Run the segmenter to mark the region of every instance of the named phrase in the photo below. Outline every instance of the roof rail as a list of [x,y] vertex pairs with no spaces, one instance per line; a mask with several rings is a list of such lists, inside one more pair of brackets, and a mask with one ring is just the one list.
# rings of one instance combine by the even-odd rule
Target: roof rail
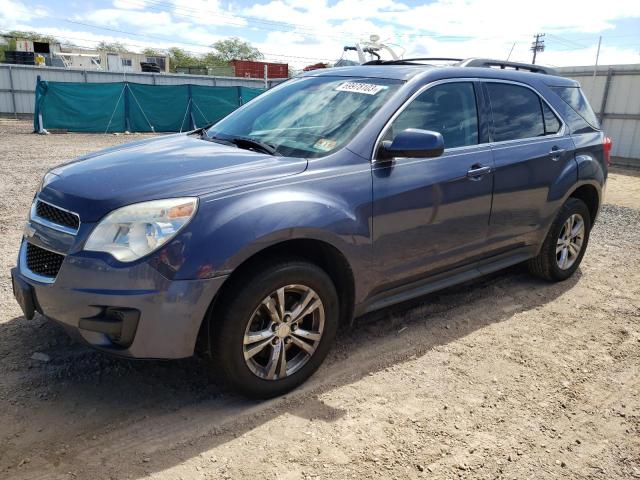
[[420,64],[415,62],[433,61],[439,61],[460,62],[464,60],[459,58],[437,57],[420,57],[418,58],[410,58],[394,60],[373,60],[365,63],[362,65],[418,65]]
[[460,62],[457,66],[464,67],[474,67],[491,68],[510,69],[521,70],[535,73],[539,73],[551,75],[558,75],[555,69],[532,64],[489,59],[477,58],[470,58]]
[[474,67],[491,68],[510,69],[550,75],[558,75],[557,71],[553,68],[530,64],[482,58],[472,58],[466,59],[442,57],[422,57],[418,58],[410,58],[394,60],[373,60],[365,63],[362,65],[425,65],[418,62],[453,62],[451,66],[466,67]]

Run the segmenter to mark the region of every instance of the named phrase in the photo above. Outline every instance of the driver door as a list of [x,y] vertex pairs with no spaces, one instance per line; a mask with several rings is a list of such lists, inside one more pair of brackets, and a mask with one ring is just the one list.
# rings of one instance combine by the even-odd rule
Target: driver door
[[392,140],[396,132],[409,128],[437,131],[443,135],[445,149],[442,156],[434,158],[395,158],[390,161],[374,161],[372,165],[373,191],[373,234],[374,266],[385,283],[380,288],[392,288],[470,261],[486,252],[493,183],[493,155],[485,139],[481,138],[476,95],[481,90],[470,81],[440,83],[429,87],[408,103],[388,126],[381,139]]

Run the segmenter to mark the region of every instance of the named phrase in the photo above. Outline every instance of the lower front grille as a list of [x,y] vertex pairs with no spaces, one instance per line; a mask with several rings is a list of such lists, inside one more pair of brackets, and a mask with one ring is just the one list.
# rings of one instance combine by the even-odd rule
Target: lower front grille
[[29,270],[39,275],[52,278],[56,277],[64,259],[64,255],[59,254],[39,247],[35,245],[27,243],[26,248],[26,265]]

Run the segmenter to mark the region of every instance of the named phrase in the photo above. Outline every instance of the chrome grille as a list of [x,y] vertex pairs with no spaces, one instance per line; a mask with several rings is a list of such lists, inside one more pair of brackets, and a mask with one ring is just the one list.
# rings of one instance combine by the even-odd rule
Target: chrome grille
[[35,211],[36,215],[50,222],[75,230],[79,228],[80,221],[78,215],[59,208],[37,199]]

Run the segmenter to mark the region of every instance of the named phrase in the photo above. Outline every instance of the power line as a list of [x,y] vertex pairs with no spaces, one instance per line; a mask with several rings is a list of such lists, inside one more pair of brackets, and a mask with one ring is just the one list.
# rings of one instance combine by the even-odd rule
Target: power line
[[[263,30],[297,34],[311,38],[320,37],[349,42],[357,38],[368,38],[372,32],[362,33],[338,31],[334,35],[317,32],[316,27],[291,23],[266,20],[244,15],[226,14],[209,9],[204,11],[210,13],[216,17],[224,17],[232,19],[244,19],[250,22],[257,22],[269,25],[274,25],[280,28],[271,28],[260,25],[228,22],[220,26],[234,26],[244,28],[253,28]],[[158,0],[145,0],[145,9],[149,9],[155,12],[164,13],[180,17],[202,19],[203,10],[183,6],[179,6]],[[477,40],[477,37],[461,35],[450,35],[430,33],[394,33],[394,37],[434,38],[444,40]],[[142,0],[120,0],[130,4],[143,6]],[[490,36],[482,39],[506,39],[506,36]],[[165,10],[163,6],[172,9],[171,11]],[[183,12],[192,12],[195,14],[181,13]],[[396,25],[388,21],[392,25]]]
[[[177,41],[158,36],[131,32],[125,30],[108,27],[105,27],[93,24],[66,19],[60,19],[70,23],[117,33],[155,40],[160,40],[164,42],[200,47],[210,49],[212,45],[207,45],[188,42]],[[297,56],[282,54],[278,54],[267,52],[261,52],[265,55],[276,56],[286,58],[311,59],[312,60],[327,60],[325,58],[301,56]]]
[[582,44],[574,41],[570,39],[553,34],[549,34],[549,37],[552,37],[564,44],[567,45],[571,45],[580,48],[590,48]]
[[[339,32],[335,35],[318,32],[315,27],[265,20],[252,17],[226,14],[211,10],[204,10],[213,16],[227,18],[224,23],[220,22],[216,25],[223,27],[234,27],[247,28],[288,33],[293,33],[312,38],[320,37],[343,41],[351,41],[356,37],[369,37],[371,33]],[[164,2],[153,0],[147,0],[145,3],[145,10],[149,10],[160,13],[166,13],[174,16],[201,20],[203,16],[203,10],[168,4]],[[122,0],[128,3],[136,5],[142,5],[131,0]],[[247,24],[233,21],[236,19],[242,19],[247,21]],[[165,10],[163,6],[169,7],[173,9],[172,11]],[[253,24],[249,25],[249,22],[255,22],[259,24]]]
[[[634,37],[639,37],[640,39],[640,34],[636,33],[632,33],[634,34],[610,34],[606,35],[606,38],[610,39],[611,38]],[[595,34],[580,34],[575,36],[578,38],[585,38],[583,39],[592,38],[597,38],[601,35]]]
[[[252,25],[248,28],[255,28],[267,30],[283,31],[316,37],[316,36],[332,38],[343,40],[358,37],[367,37],[373,32],[360,33],[354,32],[336,31],[340,36],[324,34],[318,32],[316,27],[309,25],[305,25],[262,19],[252,16],[233,14],[227,14],[214,10],[209,9],[204,11],[215,15],[216,17],[220,16],[232,19],[243,19],[249,22],[254,22],[281,27],[280,29],[268,28],[262,28],[256,25]],[[201,19],[203,10],[184,6],[179,6],[160,0],[142,0],[120,0],[127,3],[146,7],[150,5],[155,6],[154,11],[191,18],[196,18]],[[476,39],[477,37],[465,35],[450,35],[430,33],[402,33],[394,36],[400,36],[466,40],[471,39]],[[187,12],[192,12],[198,15],[189,15],[182,13],[176,13],[176,10]],[[235,23],[229,24],[233,26],[247,27],[247,25]],[[507,38],[504,36],[495,36],[487,38]],[[164,7],[172,9],[172,11],[168,11],[158,7]],[[391,21],[386,23],[394,25]],[[300,30],[309,30],[307,32]],[[285,28],[288,30],[281,30]]]

